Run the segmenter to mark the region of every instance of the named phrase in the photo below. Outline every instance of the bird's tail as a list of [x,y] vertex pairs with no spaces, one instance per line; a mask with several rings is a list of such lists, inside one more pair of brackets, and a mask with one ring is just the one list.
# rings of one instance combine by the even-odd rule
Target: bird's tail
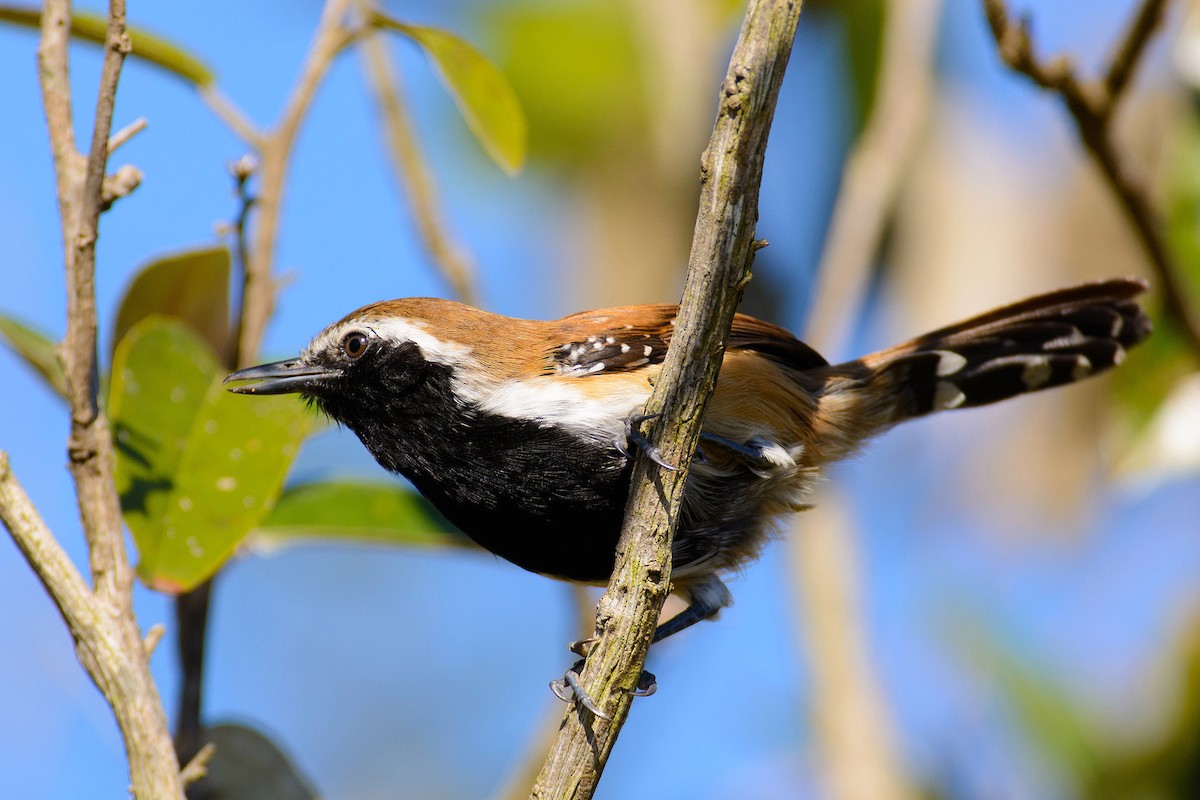
[[879,432],[901,421],[941,410],[974,407],[1073,382],[1107,370],[1122,362],[1127,349],[1141,341],[1151,330],[1150,320],[1133,299],[1146,288],[1145,282],[1134,279],[1115,279],[1070,287],[1002,307],[851,362],[829,367],[821,394],[819,420],[855,418],[859,435]]

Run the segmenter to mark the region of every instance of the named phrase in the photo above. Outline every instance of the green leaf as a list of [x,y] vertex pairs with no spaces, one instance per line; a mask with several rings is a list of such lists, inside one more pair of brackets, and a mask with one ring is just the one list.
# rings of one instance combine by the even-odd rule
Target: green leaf
[[338,482],[306,483],[290,488],[281,496],[273,511],[262,521],[254,534],[256,540],[273,546],[318,538],[407,546],[475,546],[447,522],[418,494],[395,484]]
[[489,156],[509,175],[517,173],[524,164],[527,146],[527,123],[516,94],[500,70],[472,45],[450,32],[437,28],[407,24],[375,12],[370,19],[374,26],[402,33],[420,46],[431,60],[468,126]]
[[117,315],[113,338],[114,347],[136,323],[150,316],[158,315],[175,318],[185,323],[211,347],[225,362],[230,351],[229,294],[231,259],[228,249],[222,246],[192,250],[155,260],[145,266],[137,273],[123,295]]
[[181,323],[153,316],[136,324],[117,346],[111,382],[110,409],[117,450],[116,478],[124,515],[139,551],[138,575],[152,587],[166,591],[188,591],[213,574],[273,506],[280,493],[286,472],[303,438],[311,431],[315,420],[293,396],[250,398],[226,392],[221,383],[224,373],[209,348]]
[[216,750],[208,766],[205,784],[205,796],[222,800],[316,800],[319,796],[309,781],[275,743],[262,732],[240,724],[223,723],[204,730],[204,741],[215,745]]
[[[135,26],[128,26],[127,31],[132,47],[131,56],[155,65],[189,82],[197,88],[202,88],[214,83],[215,76],[209,67],[201,60],[167,39]],[[84,11],[74,11],[71,16],[71,35],[80,40],[102,45],[106,43],[107,29],[107,17]],[[40,9],[17,6],[0,5],[0,20],[31,28],[41,28]]]
[[505,71],[517,88],[530,122],[530,151],[534,157],[567,167],[603,162],[644,142],[649,130],[652,72],[646,67],[629,4],[598,0],[576,0],[570,3],[528,2],[498,5],[485,13]]
[[54,341],[44,334],[31,328],[14,318],[6,315],[0,315],[0,335],[8,344],[12,351],[20,357],[45,380],[48,385],[60,396],[65,398],[66,394],[65,378],[62,366],[58,358],[58,346]]

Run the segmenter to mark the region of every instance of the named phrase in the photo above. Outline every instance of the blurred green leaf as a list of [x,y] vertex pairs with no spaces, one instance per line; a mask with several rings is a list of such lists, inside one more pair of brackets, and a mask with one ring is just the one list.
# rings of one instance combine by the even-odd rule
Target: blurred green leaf
[[[1112,380],[1118,405],[1124,416],[1125,425],[1134,440],[1130,447],[1137,447],[1136,438],[1145,431],[1158,410],[1182,377],[1195,371],[1200,365],[1187,339],[1175,323],[1165,315],[1158,313],[1154,315],[1154,332],[1114,374]],[[1166,152],[1164,208],[1166,243],[1179,269],[1181,281],[1188,291],[1191,308],[1200,308],[1200,121],[1193,114],[1173,131]]]
[[224,373],[209,348],[181,323],[160,317],[151,317],[134,325],[115,349],[109,406],[117,448],[116,478],[124,515],[139,550],[138,575],[150,586],[165,591],[186,591],[212,575],[275,504],[292,458],[316,421],[293,396],[244,397],[226,392],[221,383]]
[[[161,68],[185,80],[199,88],[212,84],[216,77],[203,61],[167,39],[135,26],[128,26],[127,30],[132,46],[131,55]],[[74,11],[71,16],[71,36],[81,40],[102,45],[106,42],[107,28],[107,18],[87,11]],[[40,9],[17,6],[0,5],[0,21],[8,22],[25,27],[40,28],[41,18]]]
[[580,0],[568,3],[521,2],[501,5],[489,13],[489,25],[503,55],[500,63],[518,91],[529,119],[531,155],[571,166],[605,159],[623,150],[627,142],[642,139],[648,127],[648,77],[644,74],[628,5],[600,0]]
[[224,723],[208,728],[203,736],[206,742],[214,744],[216,748],[203,783],[203,796],[212,800],[316,800],[319,796],[309,781],[275,743],[262,732],[240,724]]
[[1173,133],[1167,153],[1166,184],[1166,234],[1168,246],[1181,270],[1181,277],[1187,288],[1193,307],[1200,305],[1200,116],[1194,112]]
[[8,344],[11,350],[20,357],[45,380],[48,385],[60,396],[65,398],[66,394],[65,378],[62,366],[57,357],[58,345],[46,335],[7,315],[0,315],[0,335]]
[[810,0],[805,6],[805,12],[810,14],[831,15],[840,19],[844,32],[843,39],[847,63],[854,91],[855,126],[858,130],[864,125],[872,109],[882,54],[882,45],[886,11],[886,3],[882,0]]
[[317,538],[412,546],[474,546],[472,542],[447,522],[417,493],[397,485],[343,482],[323,482],[300,485],[286,490],[271,513],[260,524],[254,533],[255,539],[271,544],[285,544]]
[[996,632],[997,626],[969,615],[963,604],[946,618],[950,642],[966,660],[995,681],[1010,710],[1035,749],[1052,761],[1068,768],[1073,777],[1093,774],[1103,761],[1102,744],[1095,732],[1097,728],[1069,692],[1020,658],[1018,649],[1000,640]]
[[230,348],[229,293],[231,258],[227,248],[220,246],[186,251],[152,261],[140,269],[126,290],[119,305],[113,336],[113,349],[134,325],[145,318],[156,315],[178,319],[187,325],[211,347],[225,361]]
[[518,172],[525,162],[527,145],[527,123],[516,94],[501,71],[479,51],[465,40],[445,30],[400,22],[375,12],[372,16],[372,25],[401,33],[416,42],[428,55],[471,131],[494,162],[510,175]]

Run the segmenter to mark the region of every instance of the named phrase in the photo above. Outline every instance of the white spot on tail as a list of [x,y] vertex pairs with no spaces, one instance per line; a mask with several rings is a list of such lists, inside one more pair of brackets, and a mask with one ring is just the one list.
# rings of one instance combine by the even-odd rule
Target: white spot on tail
[[937,376],[943,377],[957,373],[967,364],[967,359],[959,353],[951,351],[934,350],[939,356],[936,372]]
[[933,410],[944,410],[956,408],[962,405],[966,399],[965,395],[957,386],[950,382],[946,381],[939,381],[936,386],[933,404]]
[[1047,358],[1043,356],[1031,356],[1026,359],[1022,373],[1022,381],[1028,390],[1035,390],[1043,386],[1050,380],[1052,373],[1051,366]]
[[1083,334],[1077,329],[1072,329],[1071,333],[1046,342],[1041,346],[1045,350],[1055,350],[1080,345],[1086,340]]

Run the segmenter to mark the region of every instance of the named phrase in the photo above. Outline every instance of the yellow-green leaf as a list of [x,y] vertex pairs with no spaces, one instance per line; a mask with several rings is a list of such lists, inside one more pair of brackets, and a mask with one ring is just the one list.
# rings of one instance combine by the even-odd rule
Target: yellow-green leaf
[[66,394],[65,378],[62,366],[57,357],[57,344],[44,334],[7,315],[0,315],[0,337],[6,341],[13,352],[24,360],[31,368],[35,370],[58,395],[65,398]]
[[527,146],[527,124],[522,108],[512,87],[499,69],[473,46],[458,36],[441,29],[404,23],[377,13],[372,16],[372,24],[380,28],[399,32],[417,43],[428,55],[470,129],[490,157],[508,174],[515,174],[523,167]]
[[347,540],[391,545],[420,546],[473,546],[470,540],[453,528],[418,493],[395,484],[332,481],[299,485],[286,490],[271,513],[261,522],[254,534],[255,540],[270,545],[279,545],[314,539]]
[[213,574],[232,554],[244,538],[272,508],[281,491],[290,462],[316,421],[294,396],[248,398],[225,391],[221,383],[225,372],[207,346],[180,322],[152,316],[134,325],[117,346],[113,367],[109,405],[117,449],[116,479],[124,516],[139,551],[138,575],[151,587],[174,592],[190,590]]
[[155,260],[140,269],[124,293],[119,307],[113,335],[114,347],[137,322],[154,315],[175,318],[186,324],[210,346],[222,362],[227,361],[230,348],[229,293],[231,258],[227,248],[220,246],[187,251]]
[[[201,60],[178,45],[158,35],[134,26],[128,26],[127,31],[132,47],[131,56],[155,65],[201,88],[213,83],[215,76],[209,67]],[[71,35],[80,40],[104,45],[107,33],[107,18],[87,11],[74,11],[71,16]],[[0,5],[0,20],[27,27],[41,28],[40,9],[17,6]]]

